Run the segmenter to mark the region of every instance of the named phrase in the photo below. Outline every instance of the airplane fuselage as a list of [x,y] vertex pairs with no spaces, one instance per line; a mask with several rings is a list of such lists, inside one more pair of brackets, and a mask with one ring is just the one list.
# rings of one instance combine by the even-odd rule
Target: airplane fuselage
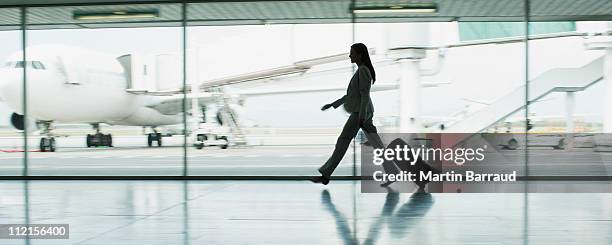
[[27,48],[27,56],[26,63],[21,62],[22,52],[13,55],[4,63],[0,72],[0,97],[18,114],[23,114],[23,67],[27,67],[27,110],[29,117],[39,120],[63,123],[106,123],[116,125],[149,126],[156,126],[177,124],[182,122],[182,113],[162,113],[149,106],[161,100],[157,97],[146,95],[137,95],[126,92],[128,85],[128,76],[119,62],[115,57],[108,55],[83,49],[60,46],[36,46]]

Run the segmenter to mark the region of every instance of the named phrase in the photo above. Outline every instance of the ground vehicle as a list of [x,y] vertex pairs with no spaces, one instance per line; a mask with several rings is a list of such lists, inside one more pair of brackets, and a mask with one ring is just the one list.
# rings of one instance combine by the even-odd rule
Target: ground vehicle
[[229,140],[231,134],[230,129],[226,126],[210,123],[201,123],[197,129],[192,134],[193,140],[193,144],[197,149],[201,149],[206,146],[219,146],[223,149],[227,149],[230,143]]

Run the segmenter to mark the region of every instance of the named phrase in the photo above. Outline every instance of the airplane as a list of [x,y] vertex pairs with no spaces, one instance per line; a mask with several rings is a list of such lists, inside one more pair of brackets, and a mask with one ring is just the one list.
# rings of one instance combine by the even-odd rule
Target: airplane
[[[273,79],[294,74],[303,74],[314,66],[318,65],[348,60],[348,53],[327,56],[295,62],[291,65],[206,81],[183,88],[160,90],[134,87],[131,74],[136,68],[132,66],[130,55],[117,57],[88,49],[59,45],[39,45],[26,48],[27,57],[25,63],[22,59],[23,53],[19,51],[10,56],[0,67],[0,97],[14,112],[11,116],[11,123],[17,130],[24,130],[28,125],[23,116],[23,68],[27,67],[27,108],[28,118],[32,118],[40,129],[40,151],[56,151],[56,145],[52,124],[91,124],[95,132],[86,136],[86,147],[113,146],[112,135],[101,133],[100,124],[149,127],[154,131],[147,134],[147,144],[150,148],[155,142],[161,148],[163,135],[156,128],[161,126],[182,124],[184,113],[188,116],[196,116],[197,107],[205,107],[212,103],[225,103],[225,109],[232,109],[228,106],[228,99],[233,99],[224,91],[223,86],[232,84]],[[346,90],[345,86],[293,91],[270,90],[257,92],[247,92],[246,96],[255,96],[296,92],[341,91]],[[373,91],[396,89],[398,84],[383,84],[374,85]],[[193,103],[186,103],[185,113],[183,109],[184,95]],[[187,128],[184,133],[189,134]]]
[[[23,68],[27,67],[28,115],[35,119],[41,128],[40,151],[55,151],[55,140],[51,128],[51,123],[87,123],[94,127],[96,133],[87,135],[86,146],[112,146],[112,135],[100,133],[100,123],[119,125],[148,126],[153,127],[181,123],[181,118],[174,113],[154,108],[172,100],[151,96],[137,96],[126,92],[127,81],[124,70],[120,63],[112,56],[84,49],[55,45],[41,45],[27,48],[27,61],[22,62],[22,52],[17,52],[9,57],[0,70],[0,96],[7,105],[15,111],[11,116],[11,124],[19,130],[24,130],[27,125],[24,121],[23,100]],[[148,135],[149,142],[157,141],[158,145],[162,145],[160,133],[156,132]]]

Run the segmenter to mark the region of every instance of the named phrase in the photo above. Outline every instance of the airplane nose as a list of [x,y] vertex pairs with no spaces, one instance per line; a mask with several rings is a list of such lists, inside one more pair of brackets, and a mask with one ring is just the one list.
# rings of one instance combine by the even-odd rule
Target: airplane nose
[[22,69],[16,69],[14,70],[0,70],[0,97],[3,102],[7,104],[18,113],[22,103],[23,79]]

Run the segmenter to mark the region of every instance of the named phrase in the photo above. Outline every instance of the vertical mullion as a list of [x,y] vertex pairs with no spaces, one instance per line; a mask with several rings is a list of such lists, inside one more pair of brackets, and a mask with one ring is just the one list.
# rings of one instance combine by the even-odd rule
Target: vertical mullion
[[529,115],[530,100],[529,99],[529,65],[530,61],[529,56],[529,44],[530,32],[529,28],[530,18],[530,0],[524,0],[524,8],[525,42],[525,112],[525,128],[524,133],[525,143],[524,141],[525,149],[524,167],[525,175],[526,179],[524,184],[523,217],[523,244],[528,244],[529,242],[529,196],[528,192],[529,176],[529,171],[528,164],[529,160],[528,139]]
[[529,78],[529,62],[530,64],[529,55],[529,44],[530,32],[529,28],[530,20],[530,4],[529,0],[524,0],[525,8],[524,18],[525,31],[524,36],[525,34],[525,126],[524,135],[525,143],[524,141],[525,149],[525,155],[524,162],[525,166],[524,168],[525,172],[525,176],[529,176],[529,169],[528,165],[529,159],[528,140],[529,114],[530,105],[529,92],[530,87]]
[[23,65],[22,90],[22,97],[23,121],[24,125],[23,136],[23,145],[24,143],[23,152],[24,150],[23,159],[23,163],[22,176],[29,176],[28,161],[28,122],[27,99],[27,79],[26,50],[26,46],[27,42],[26,37],[26,10],[25,6],[20,8],[21,20],[21,28],[22,36],[21,34],[22,58]]
[[[186,53],[187,44],[186,35],[186,19],[187,3],[183,1],[182,6],[182,59],[183,65],[182,69],[183,77],[183,97],[182,101],[183,117],[183,130],[184,134],[183,141],[183,169],[182,176],[188,176],[187,151],[187,139],[188,135],[187,124],[187,112],[186,108],[187,102],[187,85],[186,78],[187,74]],[[197,88],[191,88],[194,89],[199,89]]]

